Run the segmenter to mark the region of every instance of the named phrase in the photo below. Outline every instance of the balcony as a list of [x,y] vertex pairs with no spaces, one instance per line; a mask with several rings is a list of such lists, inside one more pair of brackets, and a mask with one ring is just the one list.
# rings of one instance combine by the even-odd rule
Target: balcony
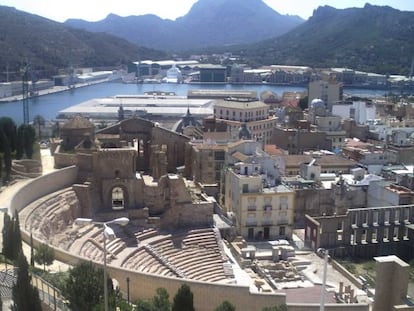
[[272,211],[272,205],[264,205],[263,210],[267,212]]
[[272,220],[268,219],[266,219],[262,221],[261,224],[263,226],[273,226],[273,224],[274,224]]
[[257,226],[257,220],[255,219],[247,219],[246,222],[246,226]]
[[248,207],[247,205],[247,210],[250,211],[256,211],[257,209],[258,208],[254,205],[249,205]]
[[280,218],[279,220],[278,218],[277,224],[280,225],[288,225],[289,223],[288,219],[286,218]]

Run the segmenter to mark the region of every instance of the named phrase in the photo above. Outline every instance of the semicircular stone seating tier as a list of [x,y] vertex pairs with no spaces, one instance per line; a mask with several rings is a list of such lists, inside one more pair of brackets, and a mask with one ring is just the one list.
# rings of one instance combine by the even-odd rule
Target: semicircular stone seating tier
[[[171,277],[183,278],[211,282],[234,282],[234,275],[230,263],[222,247],[219,230],[210,228],[192,230],[173,235],[169,234],[161,234],[156,228],[140,228],[129,223],[126,227],[112,226],[117,236],[114,240],[107,241],[107,263],[112,265],[147,273]],[[61,248],[97,262],[103,262],[103,228],[92,224],[81,227],[72,226],[75,212],[80,207],[76,195],[72,188],[67,188],[37,200],[21,211],[21,216],[26,230],[41,240],[46,241],[51,245]]]

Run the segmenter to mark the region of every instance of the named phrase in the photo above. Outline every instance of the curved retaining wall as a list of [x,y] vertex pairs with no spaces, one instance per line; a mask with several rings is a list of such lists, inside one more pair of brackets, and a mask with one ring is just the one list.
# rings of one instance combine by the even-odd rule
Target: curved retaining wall
[[24,186],[18,191],[11,200],[10,205],[10,212],[14,213],[17,209],[18,212],[24,208],[32,202],[46,195],[54,192],[63,188],[68,187],[72,185],[76,182],[77,174],[78,170],[76,166],[71,166],[66,168],[52,172],[48,174],[41,176],[35,179]]
[[[129,288],[131,300],[142,299],[149,299],[155,296],[157,288],[162,287],[168,291],[171,302],[180,286],[185,283],[189,285],[194,295],[194,306],[197,311],[209,311],[213,310],[221,303],[226,300],[230,301],[238,310],[259,311],[266,307],[277,306],[286,302],[286,296],[282,293],[251,293],[248,286],[219,284],[172,278],[168,278],[156,275],[137,272],[138,271],[122,269],[114,266],[108,265],[108,272],[110,276],[118,281],[120,288],[122,292],[127,292],[127,286],[126,279],[129,278]],[[77,175],[77,168],[73,166],[50,173],[34,180],[19,190],[12,199],[10,203],[10,207],[13,212],[15,210],[20,211],[34,201],[44,196],[67,187],[75,183]],[[63,262],[73,265],[85,260],[84,259],[57,247],[55,250],[55,258]],[[325,310],[345,311],[350,310],[366,311],[370,309],[365,305],[345,305],[326,305]],[[297,305],[288,305],[288,311],[298,311],[307,310],[316,311],[320,309],[320,306],[316,304],[310,305]],[[23,241],[30,243],[30,233],[22,229],[21,232]],[[39,245],[42,241],[33,238],[33,242],[35,246]]]

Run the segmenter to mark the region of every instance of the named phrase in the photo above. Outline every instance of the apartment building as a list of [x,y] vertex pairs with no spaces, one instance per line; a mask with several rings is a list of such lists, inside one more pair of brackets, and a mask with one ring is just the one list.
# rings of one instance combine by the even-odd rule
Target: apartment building
[[343,89],[342,84],[331,79],[327,81],[321,80],[311,81],[308,86],[308,106],[310,107],[313,100],[316,99],[321,99],[326,105],[329,111],[332,111],[332,105],[337,102],[342,101],[343,97]]
[[244,123],[251,134],[251,139],[260,139],[266,144],[270,143],[273,130],[276,124],[276,117],[269,114],[269,106],[261,101],[254,101],[242,99],[230,99],[228,100],[222,100],[217,102],[214,106],[214,116],[218,122],[223,121],[230,127],[230,130],[235,130],[240,129]]
[[[283,164],[277,158],[264,155],[260,157],[253,157],[244,156],[245,161],[236,162],[225,169],[225,188],[224,207],[226,211],[234,220],[237,234],[249,240],[269,240],[281,238],[288,239],[292,236],[294,210],[294,199],[295,195],[293,190],[280,183],[280,168]],[[241,151],[235,151],[232,156],[240,160],[244,157]]]

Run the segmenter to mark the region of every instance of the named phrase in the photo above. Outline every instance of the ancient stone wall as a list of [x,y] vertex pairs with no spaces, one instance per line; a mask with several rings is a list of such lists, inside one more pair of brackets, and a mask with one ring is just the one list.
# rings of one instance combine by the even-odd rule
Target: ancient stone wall
[[[57,169],[68,167],[73,165],[77,165],[77,158],[76,154],[72,153],[64,153],[56,152],[54,155],[54,163],[55,163],[54,167]],[[58,149],[60,150],[60,146]]]
[[176,168],[185,164],[185,149],[186,143],[190,140],[189,137],[182,135],[161,127],[154,127],[152,133],[151,145],[167,145],[167,172],[176,172]]
[[113,179],[118,178],[129,179],[134,178],[136,169],[135,168],[135,163],[136,151],[132,149],[105,149],[97,152],[93,154],[93,166],[92,170],[94,173],[94,179]]

